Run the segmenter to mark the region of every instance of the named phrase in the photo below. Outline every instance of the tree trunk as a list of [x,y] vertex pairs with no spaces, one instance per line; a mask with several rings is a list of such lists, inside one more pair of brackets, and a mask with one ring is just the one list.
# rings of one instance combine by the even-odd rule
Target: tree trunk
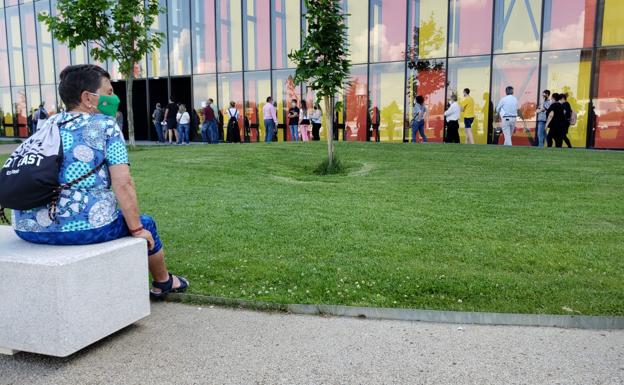
[[333,97],[329,98],[330,97],[325,97],[325,106],[327,123],[328,131],[327,135],[328,149],[328,160],[330,167],[333,163],[334,159],[334,152],[333,131],[334,130],[333,123],[334,113],[333,108],[334,102]]
[[129,147],[134,150],[136,146],[135,139],[134,126],[133,109],[132,105],[133,85],[133,79],[134,79],[133,75],[127,75],[126,78],[126,88],[127,110],[128,134]]

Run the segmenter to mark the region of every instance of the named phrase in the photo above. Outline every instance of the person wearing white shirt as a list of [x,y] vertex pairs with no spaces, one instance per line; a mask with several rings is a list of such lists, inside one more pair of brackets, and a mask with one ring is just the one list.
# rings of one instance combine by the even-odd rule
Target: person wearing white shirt
[[178,139],[179,137],[178,145],[186,144],[190,144],[190,121],[191,119],[189,114],[186,110],[185,105],[181,104],[178,111],[180,111],[176,114],[176,118],[178,126]]
[[447,123],[447,130],[445,139],[445,143],[460,143],[459,132],[459,125],[458,121],[460,117],[461,110],[459,105],[457,102],[457,97],[454,93],[450,98],[450,105],[448,109],[444,113]]
[[516,126],[516,122],[518,115],[518,99],[513,95],[514,91],[513,87],[509,86],[506,89],[506,96],[501,99],[496,107],[496,111],[501,119],[502,129],[504,136],[504,146],[512,146],[512,136]]

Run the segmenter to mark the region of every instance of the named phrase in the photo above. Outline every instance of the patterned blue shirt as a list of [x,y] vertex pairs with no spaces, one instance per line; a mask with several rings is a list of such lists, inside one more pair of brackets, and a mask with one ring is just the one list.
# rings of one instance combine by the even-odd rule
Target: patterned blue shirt
[[[59,184],[70,182],[88,173],[106,159],[105,165],[97,173],[68,189],[62,191],[57,204],[57,216],[54,222],[48,218],[48,205],[29,210],[14,210],[12,223],[16,231],[39,232],[64,232],[96,229],[108,225],[117,219],[117,201],[110,187],[110,177],[107,165],[130,164],[123,134],[113,118],[103,115],[80,114],[78,118],[61,126],[60,131],[64,157],[59,176]],[[49,118],[46,124],[66,122],[78,115],[64,112]]]

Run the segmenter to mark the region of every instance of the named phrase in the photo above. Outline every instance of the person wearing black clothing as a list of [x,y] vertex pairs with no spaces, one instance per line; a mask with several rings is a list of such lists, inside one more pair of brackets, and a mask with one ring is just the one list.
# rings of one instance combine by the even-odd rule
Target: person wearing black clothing
[[166,107],[164,117],[164,122],[166,123],[167,131],[167,136],[169,140],[169,144],[177,143],[178,141],[177,124],[177,120],[178,106],[171,97],[169,103]]
[[299,116],[300,110],[297,106],[297,100],[293,99],[291,102],[291,106],[288,112],[289,124],[290,131],[291,135],[291,140],[297,142],[299,138],[298,128],[299,122]]
[[375,132],[375,141],[378,142],[380,141],[379,135],[380,119],[380,114],[379,109],[376,105],[369,110],[368,120],[370,124],[370,128],[367,132],[367,141],[370,141],[372,136],[373,132]]
[[561,103],[561,95],[557,93],[553,93],[552,98],[553,102],[547,111],[547,118],[546,127],[549,128],[547,139],[548,147],[552,147],[553,139],[556,147],[561,148],[563,140],[563,135],[566,119],[563,105]]
[[571,142],[567,135],[569,130],[572,113],[572,109],[571,105],[567,102],[567,93],[561,94],[562,100],[561,102],[563,106],[565,114],[565,122],[562,135],[563,142],[565,142],[568,148],[572,148]]

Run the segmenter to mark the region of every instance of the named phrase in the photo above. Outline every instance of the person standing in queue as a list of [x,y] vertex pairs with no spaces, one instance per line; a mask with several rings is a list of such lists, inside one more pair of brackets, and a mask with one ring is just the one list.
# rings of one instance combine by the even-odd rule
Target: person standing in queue
[[501,99],[496,107],[496,111],[501,118],[502,131],[504,136],[504,146],[512,146],[512,136],[516,127],[516,122],[518,115],[518,99],[513,95],[514,91],[514,87],[508,86],[506,89],[506,96]]
[[543,148],[545,143],[547,134],[546,133],[547,110],[548,110],[551,104],[550,98],[551,94],[550,90],[547,89],[543,91],[543,101],[541,106],[537,111],[537,126],[538,146]]
[[297,106],[297,100],[292,98],[290,110],[288,111],[289,125],[291,136],[291,140],[297,142],[299,138],[298,130],[300,109]]
[[461,107],[464,117],[466,141],[467,144],[474,144],[474,139],[472,127],[475,118],[474,109],[475,104],[473,99],[470,95],[470,89],[466,88],[463,91],[463,98],[461,103]]
[[562,147],[564,130],[566,123],[565,113],[563,105],[561,102],[562,98],[560,94],[556,93],[552,93],[552,102],[547,112],[547,120],[546,125],[549,129],[547,137],[547,143],[548,147],[552,147],[554,141],[556,147],[560,148]]
[[320,141],[320,131],[322,124],[322,119],[323,113],[321,108],[319,104],[315,103],[311,118],[312,126],[312,132],[313,140],[316,141]]
[[177,143],[178,141],[177,123],[178,105],[174,102],[173,98],[169,98],[169,103],[166,107],[163,121],[166,126],[167,130],[167,137],[170,144]]
[[563,93],[559,95],[561,95],[561,102],[564,108],[565,120],[563,127],[562,137],[563,141],[567,146],[568,148],[572,148],[570,140],[568,137],[569,128],[571,124],[572,120],[573,111],[571,106],[567,99],[569,94]]
[[461,112],[459,104],[457,102],[457,96],[453,93],[450,98],[450,105],[448,109],[444,113],[447,123],[447,130],[445,138],[445,143],[460,143],[459,132],[459,124],[460,112]]
[[270,95],[266,100],[266,103],[263,107],[263,116],[265,127],[265,143],[270,143],[273,138],[274,132],[276,129],[278,121],[275,107],[273,104],[273,99]]

